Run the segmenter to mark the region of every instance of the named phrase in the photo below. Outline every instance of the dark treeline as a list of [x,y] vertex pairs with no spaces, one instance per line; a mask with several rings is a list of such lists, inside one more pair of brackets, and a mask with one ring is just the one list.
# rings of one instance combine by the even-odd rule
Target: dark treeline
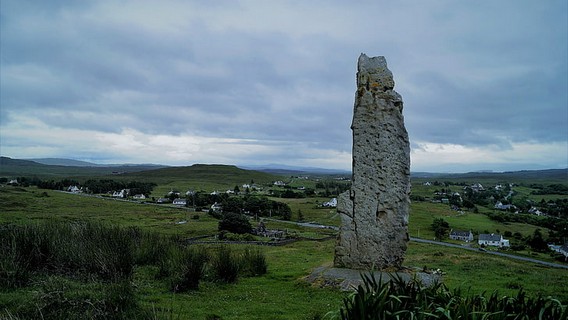
[[66,190],[70,187],[75,186],[79,188],[84,192],[96,194],[100,194],[125,189],[129,189],[131,195],[140,194],[149,195],[157,184],[150,182],[131,181],[127,182],[108,179],[98,179],[100,180],[91,179],[81,183],[75,180],[69,179],[64,179],[59,181],[51,180],[41,180],[37,179],[32,181],[24,180],[29,185],[36,185],[38,188],[56,190]]
[[243,197],[225,197],[222,202],[223,212],[242,213],[261,217],[272,216],[278,216],[285,220],[289,220],[292,213],[290,207],[285,203],[275,201],[271,200],[264,196],[255,196],[247,195]]
[[490,219],[503,223],[509,222],[513,222],[524,223],[542,227],[555,231],[554,235],[560,238],[564,237],[568,238],[568,221],[564,219],[561,219],[553,217],[539,217],[534,215],[526,214],[512,214],[504,212],[488,212],[487,215]]
[[552,184],[545,186],[537,184],[531,184],[530,187],[536,189],[538,190],[536,190],[531,192],[531,194],[539,195],[550,194],[564,195],[568,195],[568,186],[561,184]]

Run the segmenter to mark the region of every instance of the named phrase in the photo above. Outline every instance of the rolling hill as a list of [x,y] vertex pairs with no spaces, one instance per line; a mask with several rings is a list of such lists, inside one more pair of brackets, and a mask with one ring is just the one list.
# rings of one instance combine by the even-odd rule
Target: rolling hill
[[139,180],[151,180],[157,182],[161,180],[187,180],[196,181],[217,183],[221,182],[225,184],[237,184],[248,183],[252,180],[256,183],[265,183],[280,179],[272,174],[258,171],[242,169],[232,165],[208,164],[195,164],[191,166],[175,167],[163,168],[138,172],[125,173],[121,176]]
[[43,164],[30,160],[14,159],[2,156],[0,159],[0,177],[7,177],[12,178],[22,176],[30,177],[35,176],[41,178],[48,178],[52,179],[56,178],[75,177],[86,177],[112,175],[119,173],[137,172],[147,170],[156,169],[157,165],[130,165],[104,166],[92,166],[54,165]]

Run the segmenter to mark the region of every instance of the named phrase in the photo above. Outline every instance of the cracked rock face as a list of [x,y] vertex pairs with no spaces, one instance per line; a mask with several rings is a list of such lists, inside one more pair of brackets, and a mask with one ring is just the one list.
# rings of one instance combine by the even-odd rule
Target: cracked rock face
[[350,191],[340,195],[338,199],[338,209],[342,222],[335,251],[335,266],[362,270],[375,269],[398,268],[402,264],[409,239],[407,229],[409,213],[410,171],[410,151],[408,135],[404,125],[402,97],[394,90],[394,80],[391,72],[387,67],[385,58],[381,56],[369,58],[364,53],[358,59],[357,85],[352,126],[353,136],[353,167],[352,186]]

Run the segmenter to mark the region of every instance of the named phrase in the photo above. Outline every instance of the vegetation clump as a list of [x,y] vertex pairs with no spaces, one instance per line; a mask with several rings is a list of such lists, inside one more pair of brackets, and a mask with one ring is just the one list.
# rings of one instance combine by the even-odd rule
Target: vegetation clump
[[80,319],[145,318],[149,314],[138,304],[137,289],[133,285],[134,270],[143,267],[154,272],[156,280],[165,281],[173,293],[180,293],[199,289],[200,281],[207,280],[234,283],[241,276],[257,276],[267,272],[266,260],[262,251],[248,248],[236,251],[226,245],[215,248],[200,246],[184,246],[177,237],[169,237],[131,227],[123,228],[88,222],[48,222],[28,225],[0,225],[0,290],[14,290],[20,288],[34,288],[34,297],[25,305],[17,304],[5,306],[5,311],[15,317],[53,319]]
[[408,282],[399,277],[395,276],[389,281],[384,282],[380,279],[376,279],[374,275],[369,275],[362,275],[363,282],[354,293],[344,299],[344,305],[339,312],[340,318],[345,320],[352,319],[414,319],[419,320],[442,319],[492,319],[496,320],[507,319],[533,319],[552,320],[567,319],[568,313],[565,305],[550,297],[529,297],[521,289],[515,297],[500,296],[497,291],[488,296],[481,294],[469,296],[463,294],[460,289],[450,290],[444,284],[438,283],[428,287],[423,286],[416,278]]

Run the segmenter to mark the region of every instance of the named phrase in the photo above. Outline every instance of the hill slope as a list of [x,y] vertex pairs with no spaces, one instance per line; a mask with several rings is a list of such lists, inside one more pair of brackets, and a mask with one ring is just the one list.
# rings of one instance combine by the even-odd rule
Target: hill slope
[[220,183],[221,182],[225,184],[237,184],[250,183],[252,179],[256,183],[267,183],[278,179],[275,175],[251,170],[242,169],[232,165],[218,165],[196,164],[191,166],[175,167],[171,167],[124,174],[123,176],[130,177],[134,179],[139,179],[156,181],[165,180],[185,180]]
[[70,165],[48,165],[29,160],[14,159],[2,156],[0,159],[0,176],[12,178],[16,177],[25,176],[29,177],[34,176],[41,178],[49,178],[86,177],[112,175],[114,173],[134,172],[146,170],[155,169],[156,165],[125,165],[110,167],[68,166]]

